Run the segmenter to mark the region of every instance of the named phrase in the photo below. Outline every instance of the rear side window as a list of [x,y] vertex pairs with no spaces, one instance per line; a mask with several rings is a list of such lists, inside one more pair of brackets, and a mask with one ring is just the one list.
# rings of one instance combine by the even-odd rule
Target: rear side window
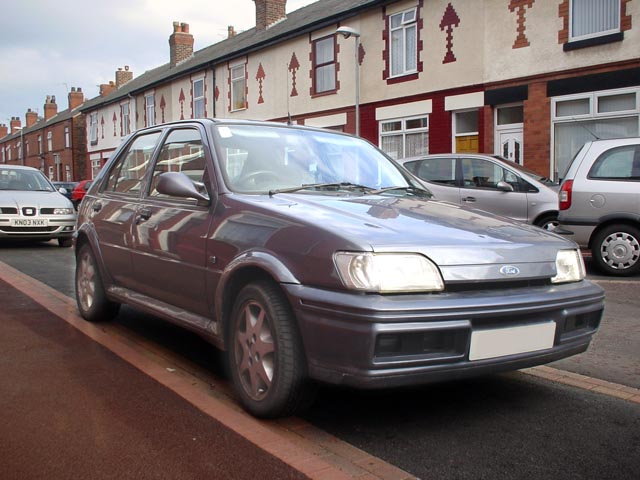
[[640,180],[640,146],[629,145],[611,149],[605,152],[595,161],[588,174],[588,178],[599,180]]
[[419,161],[404,163],[405,167],[415,175],[422,179],[436,183],[446,185],[456,185],[456,176],[455,159],[449,158],[432,158]]
[[160,137],[160,132],[148,134],[139,136],[132,142],[127,151],[120,155],[110,170],[104,191],[117,192],[125,194],[138,195],[141,189],[142,182],[150,162],[153,153]]

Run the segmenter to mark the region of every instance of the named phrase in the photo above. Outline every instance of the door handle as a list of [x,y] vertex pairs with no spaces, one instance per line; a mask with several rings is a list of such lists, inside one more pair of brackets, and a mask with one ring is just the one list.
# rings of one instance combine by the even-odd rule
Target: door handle
[[140,210],[139,211],[136,217],[136,222],[134,223],[138,224],[142,222],[142,221],[146,221],[151,217],[152,213],[151,209],[144,208]]
[[474,197],[466,197],[462,199],[463,202],[474,203],[476,202],[476,198]]
[[97,213],[98,212],[102,209],[103,206],[102,203],[98,202],[95,202],[92,207],[92,210]]

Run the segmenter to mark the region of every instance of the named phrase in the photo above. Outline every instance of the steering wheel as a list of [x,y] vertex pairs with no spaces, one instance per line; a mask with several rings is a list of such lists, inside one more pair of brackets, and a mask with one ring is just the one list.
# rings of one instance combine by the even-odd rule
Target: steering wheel
[[241,186],[249,186],[251,183],[254,187],[258,185],[258,179],[261,178],[265,182],[271,180],[280,181],[281,179],[278,175],[273,172],[266,170],[257,170],[248,173],[235,180],[236,185]]

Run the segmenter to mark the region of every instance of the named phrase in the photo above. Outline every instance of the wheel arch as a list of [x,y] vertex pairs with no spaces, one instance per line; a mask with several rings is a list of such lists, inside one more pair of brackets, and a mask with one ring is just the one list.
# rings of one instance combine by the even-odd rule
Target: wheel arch
[[285,299],[290,303],[289,297],[281,287],[281,283],[291,283],[296,284],[300,283],[279,259],[267,253],[261,252],[254,252],[242,256],[231,262],[223,274],[216,291],[215,300],[216,318],[220,319],[218,335],[223,349],[227,350],[227,342],[228,326],[235,300],[242,288],[250,283],[258,281],[268,281],[275,285],[282,293]]
[[614,217],[610,216],[605,218],[601,220],[591,233],[589,240],[589,248],[591,251],[594,247],[593,243],[595,238],[599,233],[600,231],[613,225],[627,225],[635,228],[640,229],[640,216],[632,216]]

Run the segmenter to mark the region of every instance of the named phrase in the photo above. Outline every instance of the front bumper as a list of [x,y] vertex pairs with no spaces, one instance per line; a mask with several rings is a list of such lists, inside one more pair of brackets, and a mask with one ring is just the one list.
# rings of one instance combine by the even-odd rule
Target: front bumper
[[[419,384],[518,369],[546,363],[585,351],[599,325],[604,307],[604,295],[601,288],[586,281],[578,283],[552,286],[428,295],[366,295],[322,290],[298,285],[283,285],[293,305],[306,351],[310,377],[323,382],[369,388],[388,387]],[[529,326],[533,328],[554,323],[551,346],[522,353],[504,354],[498,357],[469,360],[473,334],[509,328],[516,330]]]
[[46,226],[12,226],[12,218],[19,218],[17,217],[0,217],[0,238],[25,239],[43,239],[41,240],[64,238],[71,238],[75,232],[76,224],[76,219],[75,215],[66,215],[54,216],[40,216],[28,217],[29,220],[46,220]]

